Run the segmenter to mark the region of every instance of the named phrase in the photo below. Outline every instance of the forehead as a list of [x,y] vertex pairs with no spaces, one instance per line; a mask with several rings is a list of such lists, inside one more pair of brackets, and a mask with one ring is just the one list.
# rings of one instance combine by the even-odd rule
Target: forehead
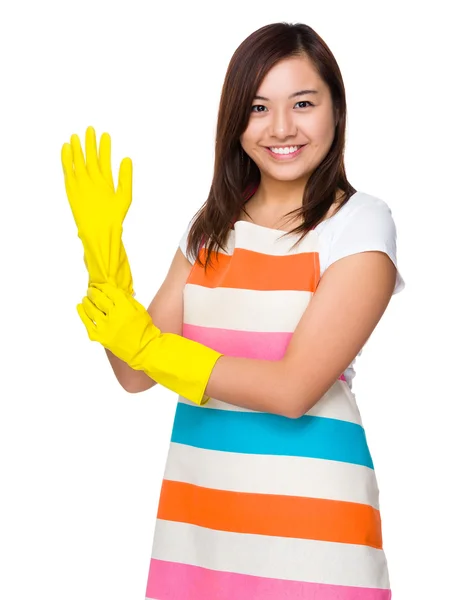
[[258,89],[258,94],[274,99],[281,97],[286,99],[290,93],[303,89],[317,89],[321,91],[326,87],[312,62],[306,57],[293,57],[284,59],[271,68],[263,80]]

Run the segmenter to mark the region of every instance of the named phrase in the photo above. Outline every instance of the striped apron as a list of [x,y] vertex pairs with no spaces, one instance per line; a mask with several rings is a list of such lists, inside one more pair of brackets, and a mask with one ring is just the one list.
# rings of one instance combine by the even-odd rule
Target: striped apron
[[[343,374],[305,415],[297,419],[240,408],[213,398],[201,408],[179,395],[159,503],[145,599],[149,600],[390,600],[391,596],[386,559],[383,551],[378,486],[358,407]],[[273,360],[282,358],[297,325],[320,281],[319,242],[317,230],[312,230],[301,243],[290,249],[298,237],[295,233],[282,239],[282,231],[266,228],[247,221],[237,221],[230,233],[225,251],[219,251],[207,273],[195,262],[184,289],[183,337],[198,341],[228,356]],[[203,259],[207,249],[200,248]]]

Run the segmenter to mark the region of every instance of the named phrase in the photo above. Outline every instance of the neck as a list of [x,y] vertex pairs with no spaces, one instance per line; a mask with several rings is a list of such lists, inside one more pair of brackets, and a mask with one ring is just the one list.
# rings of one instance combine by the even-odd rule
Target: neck
[[280,210],[286,212],[296,209],[302,205],[303,198],[306,181],[286,181],[270,180],[262,178],[258,188],[252,199],[252,204],[263,209],[267,209],[272,212]]

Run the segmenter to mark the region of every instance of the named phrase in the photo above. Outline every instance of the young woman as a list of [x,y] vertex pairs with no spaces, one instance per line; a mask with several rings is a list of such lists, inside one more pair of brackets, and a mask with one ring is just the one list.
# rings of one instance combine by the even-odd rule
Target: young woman
[[[95,161],[95,136],[89,129],[86,137],[87,169],[76,135],[62,149],[68,195],[84,244],[91,285],[78,310],[91,339],[103,343],[119,382],[130,392],[141,392],[159,383],[180,393],[159,504],[146,595],[149,600],[289,600],[390,600],[391,594],[382,537],[377,480],[352,387],[355,359],[382,316],[393,294],[400,292],[405,285],[396,265],[396,229],[389,206],[381,199],[353,188],[347,180],[344,165],[346,106],[343,80],[334,56],[314,30],[303,24],[275,23],[255,31],[238,48],[230,61],[223,88],[217,123],[215,170],[209,196],[199,212],[188,223],[166,278],[147,310],[134,299],[131,277],[117,222],[124,218],[131,200],[131,161],[122,162],[118,191],[96,182],[110,181],[110,139],[102,137],[99,161]],[[118,233],[110,241],[103,232],[114,227],[91,227],[92,212],[84,216],[86,192],[105,208],[98,219],[114,221]],[[89,173],[88,186],[76,184]],[[106,192],[117,204],[105,204]]]

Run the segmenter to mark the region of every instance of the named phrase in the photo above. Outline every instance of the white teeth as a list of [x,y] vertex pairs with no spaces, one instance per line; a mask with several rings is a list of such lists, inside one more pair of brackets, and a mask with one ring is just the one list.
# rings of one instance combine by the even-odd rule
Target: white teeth
[[278,148],[272,147],[270,148],[273,153],[280,154],[287,154],[292,153],[298,150],[301,146],[290,146],[292,147]]

